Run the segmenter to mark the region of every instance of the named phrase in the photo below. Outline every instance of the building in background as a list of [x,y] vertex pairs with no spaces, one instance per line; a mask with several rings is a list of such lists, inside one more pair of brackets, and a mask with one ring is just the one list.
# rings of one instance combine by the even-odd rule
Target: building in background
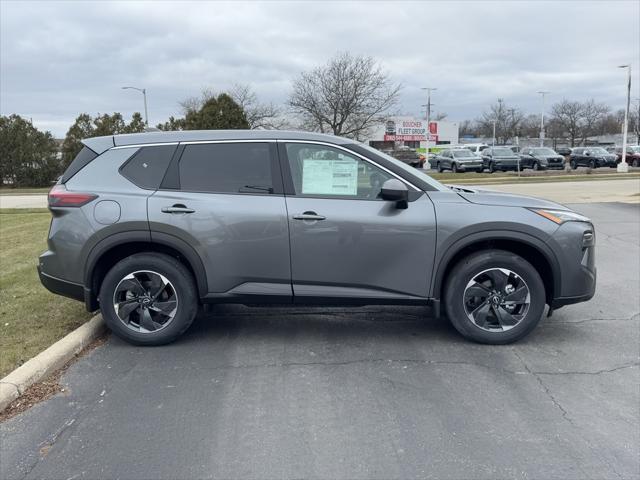
[[[425,152],[427,147],[427,129],[426,120],[405,116],[389,117],[386,121],[378,123],[372,130],[369,136],[363,139],[363,142],[379,150],[396,150],[406,146],[419,152]],[[451,144],[459,144],[459,134],[458,123],[445,121],[431,121],[428,130],[428,148]]]

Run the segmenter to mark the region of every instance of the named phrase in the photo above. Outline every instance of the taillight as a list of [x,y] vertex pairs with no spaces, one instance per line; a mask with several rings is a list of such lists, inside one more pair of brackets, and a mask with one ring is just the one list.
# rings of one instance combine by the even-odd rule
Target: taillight
[[80,207],[90,202],[98,197],[98,195],[88,193],[84,193],[67,191],[65,186],[61,184],[57,184],[51,189],[48,195],[48,203],[49,207]]

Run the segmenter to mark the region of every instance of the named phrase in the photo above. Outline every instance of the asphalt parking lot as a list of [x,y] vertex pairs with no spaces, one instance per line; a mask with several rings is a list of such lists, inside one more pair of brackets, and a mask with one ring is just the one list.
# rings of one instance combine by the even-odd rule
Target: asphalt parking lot
[[638,478],[640,474],[640,297],[640,204],[576,204],[574,209],[593,218],[597,233],[598,289],[593,301],[559,309],[521,343],[508,346],[484,346],[465,342],[445,320],[431,319],[429,309],[420,307],[314,308],[281,309],[216,306],[176,344],[155,348],[135,348],[113,338],[73,365],[62,378],[66,391],[1,425],[0,477],[4,479],[41,478],[112,478],[135,479],[166,478],[449,478],[453,479],[538,478]]

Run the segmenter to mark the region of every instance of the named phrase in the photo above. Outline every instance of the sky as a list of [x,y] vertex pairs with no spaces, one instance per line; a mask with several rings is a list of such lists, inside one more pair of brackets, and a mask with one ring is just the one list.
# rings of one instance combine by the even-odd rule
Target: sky
[[632,64],[632,98],[640,97],[640,1],[428,1],[310,2],[117,1],[24,1],[0,0],[0,115],[18,114],[32,119],[34,125],[62,138],[79,113],[121,113],[128,119],[134,111],[144,111],[141,93],[121,89],[125,84],[147,89],[150,124],[155,125],[181,113],[178,101],[197,95],[204,87],[221,93],[236,84],[249,84],[261,102],[285,105],[294,79],[302,72],[323,64],[338,52],[373,56],[388,73],[391,80],[403,86],[396,113],[418,116],[426,99],[422,87],[433,87],[433,111],[446,112],[452,121],[476,118],[499,98],[527,113],[541,113],[540,90],[550,91],[547,105],[565,99],[582,100],[593,98],[618,110],[625,104],[626,72],[615,66]]

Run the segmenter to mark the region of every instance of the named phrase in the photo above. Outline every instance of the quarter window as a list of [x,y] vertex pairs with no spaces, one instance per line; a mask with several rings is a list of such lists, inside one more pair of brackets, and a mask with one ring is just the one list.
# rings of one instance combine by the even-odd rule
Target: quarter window
[[123,176],[141,188],[150,189],[158,189],[177,146],[175,145],[164,145],[162,146],[156,146],[144,147],[138,150],[131,159],[125,163],[121,170]]
[[273,177],[269,143],[239,143],[198,144],[186,146],[179,163],[180,184],[181,190],[200,192],[233,193],[273,193]]
[[377,199],[383,183],[394,176],[368,162],[335,148],[317,145],[292,143],[286,145],[286,150],[296,195],[305,196],[318,196],[341,197],[360,199]]

